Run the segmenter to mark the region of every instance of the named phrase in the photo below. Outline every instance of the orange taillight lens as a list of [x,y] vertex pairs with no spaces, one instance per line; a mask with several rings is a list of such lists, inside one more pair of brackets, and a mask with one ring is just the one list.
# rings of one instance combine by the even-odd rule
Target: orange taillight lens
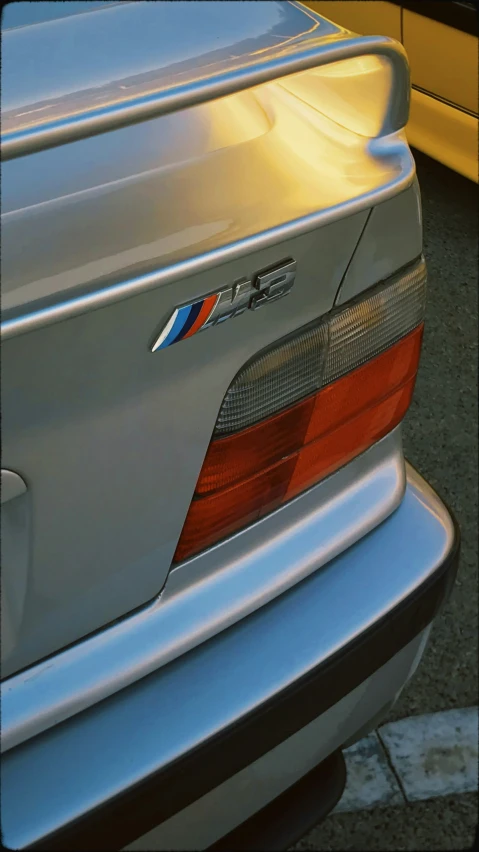
[[[173,561],[182,561],[257,520],[323,479],[366,450],[396,427],[406,413],[413,393],[422,342],[425,280],[425,265],[422,259],[413,270],[409,269],[390,283],[337,312],[319,326],[310,328],[263,354],[241,371],[225,398],[214,435],[207,452]],[[303,397],[278,413],[272,413],[276,394],[277,407],[299,396]],[[235,425],[233,434],[223,435],[228,421]],[[344,370],[341,376],[341,346],[344,351]],[[255,422],[258,410],[264,415],[260,422]]]
[[423,324],[414,331],[380,355],[338,380],[327,386],[316,395],[315,404],[304,442],[306,444],[336,428],[343,422],[350,420],[357,414],[370,406],[377,404],[381,399],[416,375],[422,342]]
[[225,488],[254,475],[293,453],[304,444],[306,435],[315,405],[315,397],[311,397],[306,400],[267,420],[233,435],[211,441],[196,488],[196,494],[202,495]]
[[297,463],[284,498],[290,499],[318,482],[366,450],[392,430],[404,416],[410,403],[414,387],[414,377],[406,385],[378,403],[373,403],[366,409],[323,437],[305,446],[298,455]]

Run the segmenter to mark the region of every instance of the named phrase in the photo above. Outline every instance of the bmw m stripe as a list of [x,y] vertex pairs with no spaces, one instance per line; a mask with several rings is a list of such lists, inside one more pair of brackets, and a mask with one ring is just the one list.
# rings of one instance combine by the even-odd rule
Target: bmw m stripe
[[164,348],[186,337],[190,337],[202,328],[208,320],[216,305],[219,298],[219,294],[214,294],[203,299],[191,304],[176,309],[159,337],[152,348],[153,351]]

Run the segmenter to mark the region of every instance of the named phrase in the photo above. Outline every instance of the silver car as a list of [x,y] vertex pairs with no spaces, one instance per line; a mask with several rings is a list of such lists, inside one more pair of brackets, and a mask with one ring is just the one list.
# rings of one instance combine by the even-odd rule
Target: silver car
[[334,808],[345,786],[343,749],[367,733],[386,715],[420,661],[432,622],[454,584],[460,533],[450,511],[402,455],[401,424],[413,394],[423,334],[426,285],[419,189],[404,132],[409,106],[409,69],[402,46],[388,38],[355,36],[295,2],[15,2],[3,8],[2,75],[2,742],[1,838],[8,849],[84,850],[285,849]]

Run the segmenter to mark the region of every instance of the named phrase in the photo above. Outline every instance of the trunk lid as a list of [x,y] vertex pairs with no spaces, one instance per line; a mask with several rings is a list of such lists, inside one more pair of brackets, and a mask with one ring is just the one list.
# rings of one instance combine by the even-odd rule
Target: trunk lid
[[[21,476],[27,489],[4,504],[2,551],[2,630],[5,677],[119,618],[158,595],[164,585],[224,394],[237,371],[259,350],[330,309],[373,205],[397,193],[413,180],[413,164],[400,131],[404,86],[394,76],[405,64],[400,50],[387,40],[354,38],[297,4],[252,3],[245,17],[243,3],[111,4],[103,9],[8,30],[4,33],[2,108],[2,234],[3,343],[2,356],[3,469]],[[153,353],[150,348],[173,311],[287,259],[297,261],[296,280],[289,296]],[[358,115],[367,108],[367,99],[340,124],[338,78],[318,75],[315,67],[357,56],[372,59],[365,73],[399,87],[400,97],[388,99],[375,138],[358,132]],[[315,78],[282,78],[303,68]]]

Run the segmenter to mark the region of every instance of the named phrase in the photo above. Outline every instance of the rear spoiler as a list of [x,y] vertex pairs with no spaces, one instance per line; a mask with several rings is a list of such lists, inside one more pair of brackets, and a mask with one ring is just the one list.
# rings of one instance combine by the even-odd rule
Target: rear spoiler
[[386,135],[406,126],[409,110],[409,70],[404,48],[394,40],[379,36],[357,37],[296,2],[257,2],[249,4],[231,1],[227,3],[120,3],[102,9],[39,24],[7,30],[3,33],[2,66],[2,160],[10,159],[137,123],[228,95],[291,74],[362,55],[379,55],[389,60],[392,70],[392,88],[380,135]]

